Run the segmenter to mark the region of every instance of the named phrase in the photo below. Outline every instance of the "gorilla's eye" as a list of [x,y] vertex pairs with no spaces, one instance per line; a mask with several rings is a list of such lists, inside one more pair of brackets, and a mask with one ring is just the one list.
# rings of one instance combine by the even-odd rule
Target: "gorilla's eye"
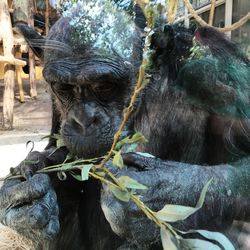
[[59,83],[52,83],[51,86],[53,91],[56,95],[59,100],[61,100],[61,102],[66,102],[66,103],[70,101],[73,97],[73,86],[69,84]]
[[73,86],[69,84],[57,84],[56,87],[58,91],[66,92],[71,91],[73,90]]
[[91,85],[91,89],[96,97],[101,100],[107,100],[114,94],[116,89],[114,84],[110,83],[104,83],[106,84],[101,84]]

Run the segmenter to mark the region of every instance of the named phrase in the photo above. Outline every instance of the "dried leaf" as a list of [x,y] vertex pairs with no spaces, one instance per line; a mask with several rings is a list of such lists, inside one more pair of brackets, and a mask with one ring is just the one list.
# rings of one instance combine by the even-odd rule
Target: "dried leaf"
[[113,160],[113,164],[121,169],[122,168],[124,167],[123,159],[121,155],[121,151],[119,151],[115,153]]
[[82,181],[88,180],[89,178],[89,173],[90,169],[94,166],[93,164],[89,164],[87,165],[83,165],[82,169],[81,170],[81,175]]
[[141,189],[143,190],[148,188],[146,186],[131,178],[127,176],[122,176],[118,178],[119,181],[124,187],[134,189]]
[[164,250],[178,250],[177,246],[175,245],[174,240],[171,234],[166,228],[162,227],[161,228],[160,232],[161,234],[161,238],[163,249]]
[[123,191],[113,186],[109,186],[109,188],[116,198],[122,201],[127,202],[130,200],[130,196],[128,192],[127,191]]

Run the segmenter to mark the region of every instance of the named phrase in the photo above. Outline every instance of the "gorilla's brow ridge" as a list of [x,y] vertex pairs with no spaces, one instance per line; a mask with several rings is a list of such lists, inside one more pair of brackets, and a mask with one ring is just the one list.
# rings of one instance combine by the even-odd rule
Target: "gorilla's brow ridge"
[[78,59],[72,60],[72,58],[67,58],[63,59],[49,62],[44,69],[44,73],[45,79],[49,82],[55,81],[59,82],[61,81],[66,82],[70,84],[83,84],[100,83],[107,82],[114,83],[119,85],[123,84],[129,80],[130,72],[126,66],[122,62],[116,61],[110,61],[107,59],[94,59],[89,60],[87,59]]

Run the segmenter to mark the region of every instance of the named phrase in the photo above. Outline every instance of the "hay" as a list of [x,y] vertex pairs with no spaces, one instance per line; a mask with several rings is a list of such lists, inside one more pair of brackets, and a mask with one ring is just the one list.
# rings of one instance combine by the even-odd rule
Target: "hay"
[[26,238],[22,236],[13,230],[7,227],[0,224],[0,250],[33,250],[35,249],[33,245],[32,247],[32,242]]

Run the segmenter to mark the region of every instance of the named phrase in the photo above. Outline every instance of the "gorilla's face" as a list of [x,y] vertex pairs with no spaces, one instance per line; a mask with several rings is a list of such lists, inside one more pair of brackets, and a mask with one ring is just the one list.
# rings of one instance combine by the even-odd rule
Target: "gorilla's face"
[[114,134],[117,130],[122,120],[122,112],[128,101],[134,83],[136,78],[136,72],[135,61],[138,66],[138,58],[140,58],[141,49],[136,47],[138,45],[137,41],[139,36],[131,16],[117,7],[105,4],[100,1],[94,3],[91,1],[85,1],[80,3],[64,13],[63,15],[51,29],[46,41],[47,47],[45,44],[44,76],[47,82],[50,84],[57,107],[61,115],[61,134],[66,145],[72,153],[78,156],[87,158],[101,155],[107,152],[112,144]]

